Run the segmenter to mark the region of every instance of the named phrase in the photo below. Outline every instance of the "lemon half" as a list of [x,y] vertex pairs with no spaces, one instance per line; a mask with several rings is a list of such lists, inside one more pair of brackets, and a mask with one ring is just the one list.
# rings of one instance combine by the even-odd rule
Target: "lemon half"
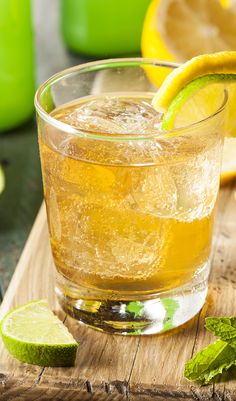
[[[196,55],[236,49],[236,8],[231,6],[236,0],[222,0],[222,4],[217,0],[152,0],[148,9],[144,22],[141,44],[142,54],[144,57],[162,59],[172,61],[184,62]],[[156,70],[149,68],[149,77],[158,87],[169,72],[163,70],[157,75]]]

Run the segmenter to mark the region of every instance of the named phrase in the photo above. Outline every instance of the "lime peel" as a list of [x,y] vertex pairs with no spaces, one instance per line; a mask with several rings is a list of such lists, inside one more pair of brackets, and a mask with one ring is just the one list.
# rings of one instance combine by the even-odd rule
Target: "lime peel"
[[11,355],[23,362],[41,366],[49,366],[53,367],[60,366],[70,366],[74,365],[78,344],[68,330],[59,319],[51,310],[46,300],[36,300],[20,306],[7,314],[2,320],[0,325],[3,342],[6,348]]
[[174,128],[175,118],[181,105],[189,99],[191,95],[195,93],[202,88],[214,83],[222,83],[220,82],[229,83],[236,81],[236,74],[209,74],[198,78],[197,78],[186,85],[174,98],[171,102],[166,112],[164,113],[162,123],[162,129],[166,130],[170,130]]
[[235,113],[236,91],[236,51],[227,51],[210,54],[204,54],[193,58],[171,72],[165,80],[154,97],[152,103],[153,107],[158,111],[163,113],[162,128],[166,133],[167,138],[181,134],[180,130],[205,120],[212,115],[217,114],[223,104],[218,102],[220,100],[218,88],[223,95],[223,84],[227,84],[228,100],[225,116],[226,118],[225,124],[223,128],[226,136],[224,143],[223,159],[221,173],[221,183],[226,183],[236,176],[236,159],[235,155],[236,147],[236,122]]
[[226,51],[210,54],[205,54],[194,57],[171,72],[167,77],[154,97],[152,103],[154,108],[161,113],[165,113],[171,102],[184,87],[191,82],[196,79],[204,76],[218,74],[235,74],[236,70],[236,51]]

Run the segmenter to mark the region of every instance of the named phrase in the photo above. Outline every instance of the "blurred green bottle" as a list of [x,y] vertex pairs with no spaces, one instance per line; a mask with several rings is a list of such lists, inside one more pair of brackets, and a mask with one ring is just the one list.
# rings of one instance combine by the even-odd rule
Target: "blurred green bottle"
[[33,37],[31,15],[31,7],[30,0],[0,0],[0,132],[16,127],[30,118],[34,111],[33,101],[35,89],[34,74],[33,49]]
[[81,53],[89,56],[104,57],[122,55],[130,55],[139,53],[142,27],[146,10],[151,0],[61,0],[61,27],[64,40],[67,46],[73,51]]

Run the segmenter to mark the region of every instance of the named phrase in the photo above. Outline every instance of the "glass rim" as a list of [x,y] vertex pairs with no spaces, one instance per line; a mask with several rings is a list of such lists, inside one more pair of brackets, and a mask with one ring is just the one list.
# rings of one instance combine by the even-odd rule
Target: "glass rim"
[[134,57],[130,57],[128,58],[115,58],[99,60],[80,64],[63,70],[53,75],[41,84],[36,91],[34,99],[34,103],[36,111],[43,120],[57,129],[69,134],[79,137],[83,137],[89,139],[98,139],[108,141],[141,140],[148,140],[157,138],[169,138],[184,134],[188,131],[202,126],[206,123],[210,121],[224,110],[228,100],[228,93],[226,89],[224,89],[224,98],[222,103],[213,113],[202,119],[179,128],[175,128],[168,130],[155,129],[150,135],[141,133],[129,134],[93,132],[86,130],[78,129],[55,118],[45,110],[40,101],[40,97],[46,88],[51,85],[78,72],[90,72],[102,70],[102,67],[110,68],[121,67],[128,67],[144,65],[157,67],[176,68],[181,65],[178,63],[152,58]]

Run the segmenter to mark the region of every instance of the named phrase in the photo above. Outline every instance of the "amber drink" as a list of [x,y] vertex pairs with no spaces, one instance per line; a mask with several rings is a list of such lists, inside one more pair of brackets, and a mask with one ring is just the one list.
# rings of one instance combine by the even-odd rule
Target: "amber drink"
[[207,119],[180,130],[165,133],[161,129],[162,116],[153,109],[151,102],[155,88],[150,84],[143,68],[144,60],[138,65],[136,60],[120,61],[96,62],[72,70],[53,78],[41,88],[38,97],[39,129],[39,141],[45,197],[52,253],[56,269],[56,292],[63,309],[81,322],[103,331],[122,334],[150,334],[164,331],[180,325],[196,314],[204,303],[207,291],[214,213],[218,190],[222,143],[222,122],[223,106]]

